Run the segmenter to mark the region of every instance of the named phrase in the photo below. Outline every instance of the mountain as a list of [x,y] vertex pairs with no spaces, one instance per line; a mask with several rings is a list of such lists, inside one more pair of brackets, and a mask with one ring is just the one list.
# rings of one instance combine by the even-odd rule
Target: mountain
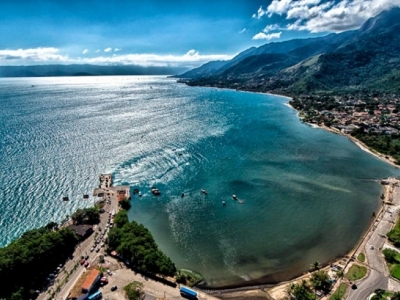
[[[400,34],[400,7],[394,7],[366,21],[358,30],[328,35],[323,37],[266,44],[260,47],[247,49],[231,60],[223,63],[215,64],[213,69],[208,69],[208,73],[200,72],[204,66],[178,76],[192,79],[187,84],[194,85],[207,85],[259,91],[272,91],[286,93],[302,93],[335,91],[355,91],[359,90],[380,91],[400,93]],[[189,73],[192,77],[184,77]]]
[[109,66],[87,65],[89,64],[79,65],[76,64],[72,65],[46,65],[24,66],[0,66],[0,77],[37,77],[60,76],[90,76],[113,75],[166,75],[177,74],[186,70],[183,68],[161,67],[145,67],[134,65]]

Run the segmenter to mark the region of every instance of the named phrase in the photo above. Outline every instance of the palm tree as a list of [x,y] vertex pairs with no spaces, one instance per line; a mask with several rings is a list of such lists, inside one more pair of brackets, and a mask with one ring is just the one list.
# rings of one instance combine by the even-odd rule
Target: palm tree
[[316,271],[320,269],[321,266],[319,262],[317,261],[316,261],[310,265],[310,269],[311,273],[312,271]]
[[292,283],[287,287],[286,291],[289,295],[291,298],[291,294],[292,295],[295,288],[295,284],[293,283]]

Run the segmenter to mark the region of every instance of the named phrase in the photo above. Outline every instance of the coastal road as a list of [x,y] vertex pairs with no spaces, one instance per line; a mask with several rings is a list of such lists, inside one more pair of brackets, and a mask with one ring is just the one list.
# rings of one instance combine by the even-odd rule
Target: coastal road
[[[55,299],[66,299],[70,292],[70,291],[77,281],[79,279],[86,269],[85,267],[80,265],[81,257],[82,256],[90,255],[88,260],[90,264],[95,260],[96,256],[104,252],[103,247],[99,253],[94,252],[90,252],[90,248],[95,245],[94,240],[95,232],[93,234],[77,246],[75,250],[73,255],[73,259],[69,260],[65,265],[62,272],[57,276],[58,282],[62,282],[66,276],[66,271],[71,271],[76,263],[79,264],[76,270],[72,272],[67,282],[62,286],[60,291],[56,294]],[[113,210],[118,211],[118,206],[117,202],[116,197],[111,197],[111,205],[106,204],[103,208],[107,211],[100,215],[100,223],[92,229],[98,233],[98,226],[104,231],[108,222],[108,212]],[[45,291],[39,295],[37,299],[40,300],[49,299],[49,294]],[[54,290],[57,285],[57,281],[53,286],[49,288]],[[94,201],[98,201],[95,198]],[[97,247],[101,247],[98,244]]]
[[364,300],[377,289],[388,289],[389,275],[383,255],[381,251],[386,240],[386,233],[391,230],[392,227],[397,216],[397,211],[400,207],[399,187],[395,187],[393,195],[393,205],[385,205],[382,212],[374,224],[372,233],[367,241],[365,245],[365,251],[370,269],[371,269],[368,277],[363,280],[356,283],[358,289],[350,289],[348,299],[355,300]]
[[357,285],[357,289],[350,289],[347,299],[354,300],[366,300],[374,290],[381,288],[382,289],[387,289],[388,283],[388,277],[372,269],[367,279],[366,279],[361,282],[356,284]]

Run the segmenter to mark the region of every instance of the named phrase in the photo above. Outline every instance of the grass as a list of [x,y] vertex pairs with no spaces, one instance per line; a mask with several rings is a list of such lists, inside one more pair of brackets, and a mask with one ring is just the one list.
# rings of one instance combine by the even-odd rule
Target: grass
[[358,258],[359,261],[361,262],[365,262],[365,254],[363,253],[359,253]]
[[361,279],[362,278],[366,275],[367,271],[367,268],[356,264],[353,264],[348,271],[345,276],[348,280],[352,281]]
[[397,279],[400,280],[400,265],[396,264],[393,268],[391,268],[390,272],[391,276],[392,276]]
[[330,297],[329,300],[336,300],[343,299],[344,296],[347,290],[348,286],[348,284],[346,283],[341,283],[340,285]]

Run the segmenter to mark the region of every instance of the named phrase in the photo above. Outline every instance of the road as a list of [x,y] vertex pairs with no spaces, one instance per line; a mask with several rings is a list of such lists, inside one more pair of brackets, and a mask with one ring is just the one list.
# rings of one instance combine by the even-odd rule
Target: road
[[[99,227],[104,231],[108,222],[108,212],[113,210],[118,211],[118,207],[117,200],[116,196],[110,196],[111,204],[106,204],[104,208],[106,212],[100,215],[100,223],[94,227],[94,233],[89,237],[77,246],[73,254],[73,259],[66,262],[63,269],[58,276],[53,286],[49,287],[48,291],[44,291],[40,294],[37,299],[42,300],[49,299],[50,297],[48,292],[49,290],[52,291],[56,289],[57,285],[64,281],[67,275],[67,272],[73,271],[70,275],[67,282],[62,286],[60,291],[56,294],[55,298],[65,300],[68,296],[70,291],[80,277],[86,269],[85,267],[80,265],[81,256],[89,255],[89,263],[93,262],[97,256],[103,253],[104,248],[99,248],[101,249],[98,253],[89,251],[95,245],[94,241],[95,241],[96,232],[99,233],[98,229]],[[77,263],[78,266],[75,271],[73,270]],[[92,198],[94,203],[97,199]],[[96,247],[100,247],[99,245]]]
[[357,283],[357,289],[350,289],[347,299],[354,300],[363,300],[367,299],[370,295],[375,290],[379,288],[383,289],[387,289],[388,283],[388,277],[372,269],[368,277],[364,280],[359,283]]
[[381,214],[380,214],[375,222],[372,233],[365,244],[364,252],[365,252],[370,270],[368,277],[356,283],[358,289],[350,289],[348,299],[353,300],[365,300],[375,289],[388,289],[389,275],[384,258],[381,252],[381,250],[386,241],[386,233],[391,230],[392,227],[397,216],[397,211],[400,207],[400,191],[399,187],[395,187],[393,193],[393,205],[385,205]]

